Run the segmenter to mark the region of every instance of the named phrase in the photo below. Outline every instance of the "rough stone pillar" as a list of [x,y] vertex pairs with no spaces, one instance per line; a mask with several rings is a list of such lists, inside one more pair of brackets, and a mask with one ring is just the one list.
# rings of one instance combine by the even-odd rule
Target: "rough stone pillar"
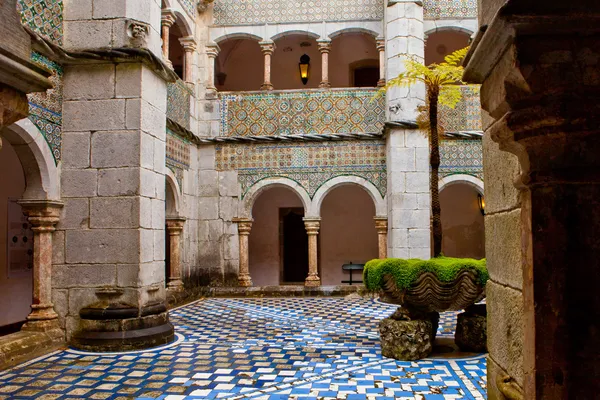
[[388,225],[388,221],[387,217],[374,217],[375,225],[378,236],[378,255],[379,259],[383,259],[387,258],[388,244],[387,245]]
[[250,219],[234,219],[233,222],[236,222],[238,226],[239,244],[239,266],[238,281],[240,286],[245,287],[249,287],[253,285],[249,271],[249,243],[248,239],[251,231],[253,221]]
[[167,9],[162,11],[161,21],[161,25],[162,49],[163,59],[168,66],[172,67],[172,63],[169,58],[170,54],[169,42],[170,28],[176,21],[176,17],[172,10]]
[[58,315],[53,308],[52,297],[52,256],[53,252],[52,241],[52,235],[59,220],[60,212],[63,204],[55,201],[33,200],[22,200],[19,201],[32,226],[34,236],[33,241],[33,298],[32,311],[27,318],[27,322],[22,329],[28,331],[41,331],[45,332],[53,330],[61,332],[58,320]]
[[262,52],[264,56],[264,82],[261,86],[261,90],[273,90],[273,86],[271,82],[271,57],[274,52],[275,48],[274,42],[270,41],[263,41],[259,43]]
[[319,50],[321,54],[322,60],[322,79],[319,85],[320,88],[327,88],[331,87],[329,80],[329,53],[331,49],[331,40],[322,39],[317,41]]
[[309,269],[308,276],[305,281],[305,286],[310,287],[316,287],[321,285],[321,281],[318,274],[318,237],[321,218],[304,218],[305,226],[308,236],[308,247]]
[[[487,371],[490,399],[504,399],[508,392],[522,387],[524,399],[596,399],[600,388],[600,365],[600,297],[597,292],[600,285],[600,241],[597,234],[600,229],[600,79],[600,5],[597,1],[574,1],[569,3],[567,14],[564,2],[553,0],[538,2],[509,0],[498,10],[498,1],[484,0],[480,8],[485,11],[480,23],[489,27],[475,39],[476,47],[471,50],[465,75],[467,81],[481,84],[482,106],[491,118],[485,133],[503,149],[517,156],[522,171],[517,184],[521,190],[520,243],[522,258],[515,259],[511,253],[501,254],[494,261],[510,265],[516,261],[522,262],[524,307],[523,316],[523,369]],[[491,295],[488,286],[489,347],[491,360],[510,361],[518,347],[506,347],[507,337],[500,332],[495,333],[502,310],[510,307],[511,301],[502,285],[492,285]],[[486,180],[486,193],[489,185],[499,195],[505,190],[496,182]],[[495,198],[486,195],[487,204]]]
[[167,289],[171,291],[183,291],[183,283],[181,279],[181,238],[186,218],[166,218],[166,227],[169,238],[170,258],[169,271],[169,275]]
[[215,86],[215,61],[220,51],[219,45],[215,44],[210,45],[206,46],[206,53],[208,57],[207,74],[206,91],[206,98],[216,98],[216,94],[217,90]]
[[182,45],[184,49],[185,54],[184,59],[184,81],[188,83],[194,83],[193,72],[193,56],[196,49],[197,48],[195,39],[191,36],[187,36],[189,37],[184,37],[179,40]]
[[379,54],[380,79],[378,80],[377,85],[379,87],[385,86],[386,81],[385,68],[386,61],[385,50],[385,37],[378,37],[376,40],[376,47]]

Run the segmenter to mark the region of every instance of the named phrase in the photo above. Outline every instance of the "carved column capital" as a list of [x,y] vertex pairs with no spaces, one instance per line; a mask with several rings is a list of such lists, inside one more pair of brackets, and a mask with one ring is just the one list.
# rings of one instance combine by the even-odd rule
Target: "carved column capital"
[[329,53],[331,49],[331,43],[332,41],[328,39],[319,39],[318,41],[317,39],[318,49],[320,52],[321,53]]
[[173,217],[171,218],[167,218],[166,221],[166,225],[167,231],[169,235],[180,235],[183,230],[186,220],[186,218],[178,217]]
[[274,53],[275,47],[275,43],[272,41],[261,41],[259,43],[261,50],[264,55],[271,55]]
[[385,38],[381,36],[376,38],[376,50],[380,52],[385,50],[385,46],[386,42]]
[[387,217],[374,217],[375,225],[377,232],[383,234],[383,233],[387,233],[388,227],[388,221]]
[[27,216],[32,225],[32,230],[35,232],[53,232],[55,229],[55,225],[60,221],[60,213],[63,207],[63,203],[58,201],[42,200],[19,200],[18,202],[22,207],[24,212]]
[[184,51],[188,52],[195,51],[197,47],[197,44],[193,36],[189,36],[181,38],[180,37],[179,41],[183,47]]
[[176,20],[176,16],[172,10],[170,9],[164,9],[166,10],[162,10],[161,17],[161,26],[165,26],[170,28],[175,22]]
[[319,233],[320,227],[320,223],[321,219],[319,218],[303,218],[306,230],[308,235],[318,235]]
[[250,235],[250,234],[252,227],[253,219],[235,218],[234,217],[233,222],[237,223],[238,227],[238,233],[241,235]]
[[206,55],[207,54],[209,58],[216,59],[220,51],[220,47],[215,43],[211,44],[210,44],[205,47],[206,51]]

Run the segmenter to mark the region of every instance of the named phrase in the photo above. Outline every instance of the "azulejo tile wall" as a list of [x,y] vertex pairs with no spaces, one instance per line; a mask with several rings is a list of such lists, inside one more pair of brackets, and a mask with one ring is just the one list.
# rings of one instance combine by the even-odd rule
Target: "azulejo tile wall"
[[167,93],[168,97],[167,108],[167,117],[181,126],[187,129],[190,129],[190,100],[193,95],[193,91],[181,80],[177,80],[176,82],[167,84]]
[[306,189],[311,198],[321,185],[334,177],[348,175],[363,177],[375,185],[384,197],[387,190],[386,157],[385,142],[377,140],[366,141],[314,142],[291,144],[234,144],[218,145],[216,149],[216,170],[237,170],[239,181],[242,187],[242,197],[246,194],[252,185],[263,179],[271,177],[284,177],[294,180]]
[[181,4],[182,4],[184,8],[190,15],[195,16],[196,5],[198,1],[199,0],[179,0]]
[[167,128],[166,145],[166,166],[174,172],[180,186],[182,188],[183,171],[189,169],[190,165],[190,147],[191,143],[168,129]]
[[424,19],[454,19],[477,18],[477,0],[426,0],[423,2],[424,10]]
[[385,119],[385,98],[381,96],[375,99],[376,89],[346,89],[338,90],[286,91],[239,93],[225,93],[221,95],[221,136],[289,135],[294,134],[351,133],[377,133],[382,130]]
[[483,180],[483,157],[482,142],[480,139],[460,140],[449,139],[442,142],[440,149],[441,163],[439,172],[441,178],[451,175],[458,174],[462,174],[471,175]]
[[28,26],[40,34],[49,39],[56,44],[62,45],[63,31],[63,4],[62,0],[17,0],[17,10],[21,16],[22,23]]
[[54,87],[44,93],[35,93],[28,95],[30,113],[29,118],[40,130],[46,139],[51,149],[56,162],[61,159],[62,125],[63,80],[63,68],[58,64],[37,53],[32,53],[31,60],[38,65],[51,71],[52,73],[50,79]]
[[253,25],[269,23],[269,24],[299,22],[376,20],[384,19],[384,2],[377,0],[312,0],[300,2],[296,0],[220,0],[215,2],[214,11],[214,25]]
[[463,96],[461,101],[453,108],[445,106],[440,106],[440,122],[446,132],[473,131],[482,131],[481,107],[480,100],[480,90],[478,86],[471,85],[461,86]]

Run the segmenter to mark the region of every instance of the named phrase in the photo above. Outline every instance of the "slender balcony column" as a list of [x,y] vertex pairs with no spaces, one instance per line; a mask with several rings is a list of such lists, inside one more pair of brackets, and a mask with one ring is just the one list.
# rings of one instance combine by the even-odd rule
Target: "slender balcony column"
[[193,54],[197,47],[196,42],[192,36],[188,36],[180,39],[179,40],[182,45],[184,49],[185,54],[184,63],[184,81],[188,83],[194,83],[193,76]]
[[261,90],[273,90],[273,86],[271,82],[271,57],[275,49],[275,44],[271,41],[263,41],[259,43],[261,50],[264,55],[264,82],[261,86]]
[[328,74],[329,70],[328,59],[329,53],[331,49],[331,40],[325,40],[317,40],[318,48],[321,54],[322,60],[322,79],[319,85],[320,88],[327,88],[331,87],[329,80]]
[[33,245],[33,298],[32,311],[27,318],[27,322],[21,329],[31,331],[46,331],[60,329],[58,323],[58,316],[54,309],[51,299],[52,293],[52,235],[59,220],[60,211],[63,206],[61,202],[42,200],[21,200],[19,202],[32,225],[32,229],[34,234]]
[[172,68],[172,63],[169,58],[170,49],[169,48],[169,43],[170,27],[175,23],[176,19],[175,15],[172,10],[167,9],[162,11],[161,22],[162,32],[161,30],[162,44],[162,48],[163,58],[166,64]]
[[305,286],[310,287],[316,287],[321,285],[321,281],[318,275],[318,246],[317,242],[320,226],[320,218],[304,218],[305,226],[308,236],[308,245],[309,267],[309,274],[305,281]]
[[207,98],[215,98],[217,90],[214,83],[215,79],[215,61],[220,51],[219,46],[215,43],[206,46],[206,53],[208,57],[207,80],[206,84],[207,94]]
[[387,217],[374,217],[375,225],[378,236],[378,245],[379,259],[383,259],[387,258],[387,239],[388,225],[388,221]]
[[238,281],[240,286],[244,287],[248,287],[252,286],[252,281],[249,272],[249,249],[248,240],[251,230],[253,221],[250,219],[245,219],[237,218],[233,220],[238,224],[239,244],[239,266]]
[[167,289],[170,291],[183,291],[183,283],[181,279],[181,236],[185,222],[185,218],[168,218],[166,221],[166,228],[169,238],[170,261],[169,266],[169,275]]
[[379,54],[380,79],[379,79],[377,84],[379,88],[386,84],[385,73],[385,64],[386,60],[385,51],[385,37],[378,37],[376,40],[376,47]]

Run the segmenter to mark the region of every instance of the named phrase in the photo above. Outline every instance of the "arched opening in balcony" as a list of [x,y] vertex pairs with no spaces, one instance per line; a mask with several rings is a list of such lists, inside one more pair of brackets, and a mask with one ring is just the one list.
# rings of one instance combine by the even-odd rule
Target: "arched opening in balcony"
[[263,82],[263,58],[258,38],[242,36],[235,36],[226,39],[218,43],[220,50],[216,58],[215,69],[215,86],[220,91],[248,91],[259,90]]
[[442,63],[445,57],[455,51],[468,46],[470,41],[470,34],[463,30],[448,28],[449,29],[435,31],[427,36],[425,46],[425,65],[429,65],[433,63]]
[[331,87],[376,87],[381,77],[379,54],[374,33],[354,30],[349,30],[331,34],[331,50],[329,56],[329,80]]
[[[285,34],[277,35],[272,38],[275,46],[275,50],[272,57],[271,68],[272,83],[274,88],[278,90],[301,89],[314,89],[319,87],[321,74],[321,59],[317,41],[318,35],[307,32],[286,32]],[[308,55],[308,77],[305,85],[301,79],[300,66],[301,58]]]

